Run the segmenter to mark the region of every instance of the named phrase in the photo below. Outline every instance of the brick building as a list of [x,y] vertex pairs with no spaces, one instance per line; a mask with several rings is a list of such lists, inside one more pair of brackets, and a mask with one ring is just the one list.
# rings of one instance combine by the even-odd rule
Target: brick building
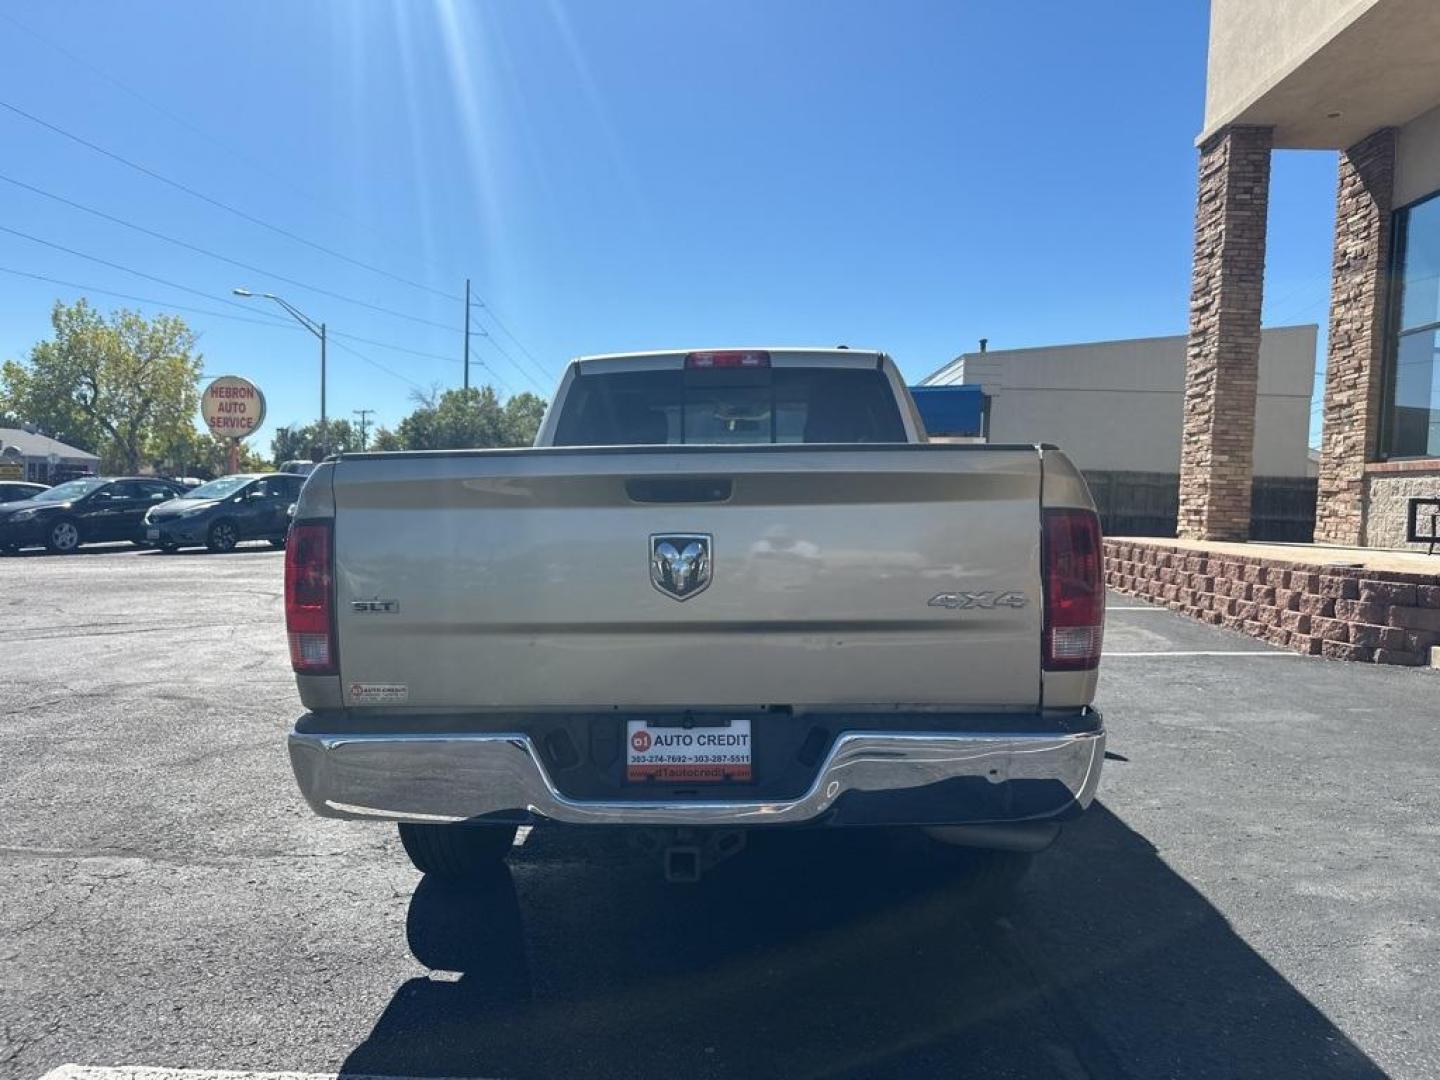
[[1407,508],[1413,496],[1440,497],[1440,0],[1212,0],[1205,122],[1199,141],[1199,174],[1181,454],[1179,536],[1199,540],[1243,540],[1249,535],[1270,161],[1275,149],[1338,150],[1337,206],[1315,541],[1353,546],[1404,547]]

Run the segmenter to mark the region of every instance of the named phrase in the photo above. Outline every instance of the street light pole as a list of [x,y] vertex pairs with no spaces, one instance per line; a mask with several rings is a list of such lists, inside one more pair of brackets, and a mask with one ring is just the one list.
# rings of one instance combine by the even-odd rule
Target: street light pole
[[326,386],[327,362],[326,358],[327,336],[326,324],[315,322],[280,296],[270,293],[255,294],[246,288],[236,287],[231,290],[234,295],[244,298],[258,298],[270,300],[278,304],[300,324],[319,339],[320,345],[320,438],[322,459],[329,455]]
[[463,383],[464,389],[468,390],[470,383],[470,345],[471,311],[471,280],[467,277],[465,289],[465,319],[464,342],[464,379]]

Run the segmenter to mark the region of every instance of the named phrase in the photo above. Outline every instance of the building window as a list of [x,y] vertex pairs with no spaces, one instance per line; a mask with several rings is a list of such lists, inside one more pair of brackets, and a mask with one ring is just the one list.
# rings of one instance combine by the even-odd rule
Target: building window
[[1393,275],[1389,389],[1386,423],[1386,448],[1390,457],[1440,456],[1440,193],[1396,212]]

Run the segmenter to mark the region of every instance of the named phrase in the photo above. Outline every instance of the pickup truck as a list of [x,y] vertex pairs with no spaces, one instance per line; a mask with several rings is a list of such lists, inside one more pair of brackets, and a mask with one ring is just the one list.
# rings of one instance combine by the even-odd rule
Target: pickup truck
[[894,362],[882,353],[840,348],[671,352],[586,357],[570,362],[532,448],[338,455],[315,468],[297,505],[285,561],[285,600],[291,658],[305,712],[288,740],[293,769],[305,799],[319,815],[397,822],[406,853],[421,872],[461,879],[481,874],[510,850],[518,825],[628,826],[675,880],[689,880],[742,846],[747,829],[892,826],[938,856],[962,849],[1007,883],[1094,798],[1106,742],[1094,696],[1105,615],[1098,519],[1082,474],[1053,446],[930,444]]

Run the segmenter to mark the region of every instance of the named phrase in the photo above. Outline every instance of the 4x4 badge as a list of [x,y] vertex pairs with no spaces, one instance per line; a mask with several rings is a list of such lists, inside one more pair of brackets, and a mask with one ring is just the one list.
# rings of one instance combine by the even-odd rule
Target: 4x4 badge
[[1004,607],[1018,609],[1026,606],[1028,599],[1024,593],[1018,591],[994,592],[962,592],[937,594],[928,601],[928,606],[952,609],[992,609]]

